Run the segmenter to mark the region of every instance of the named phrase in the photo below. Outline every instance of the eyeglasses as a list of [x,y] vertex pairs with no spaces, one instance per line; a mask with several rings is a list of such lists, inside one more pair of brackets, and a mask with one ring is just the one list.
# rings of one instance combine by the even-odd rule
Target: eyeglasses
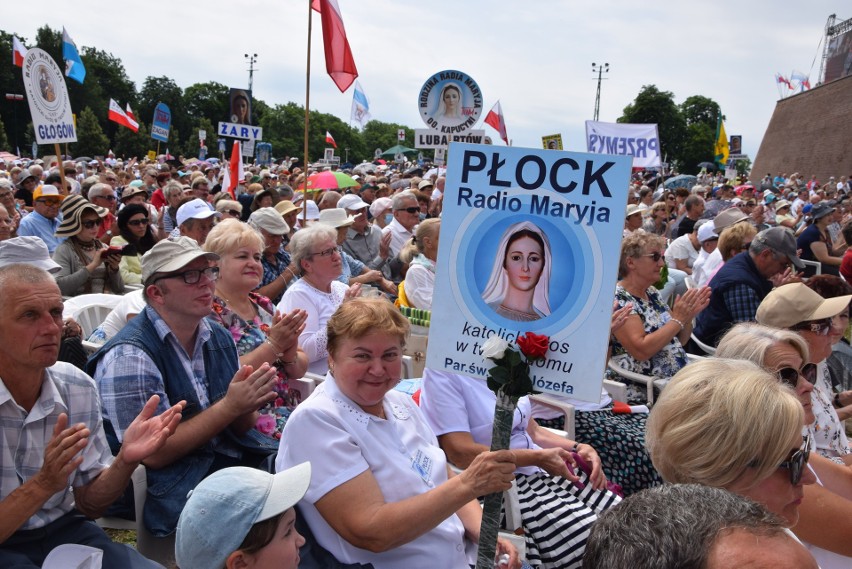
[[227,210],[222,213],[224,213],[229,215],[233,217],[238,217],[242,216],[240,211],[231,209],[232,210]]
[[779,468],[786,468],[789,472],[791,484],[795,486],[799,484],[803,474],[804,468],[807,464],[809,458],[811,437],[808,435],[804,437],[802,447],[793,452],[789,459],[778,465]]
[[113,183],[118,181],[117,177],[106,177],[105,180],[109,183]]
[[96,196],[92,199],[104,199],[108,201],[116,201],[117,197],[113,194],[109,194],[111,195],[104,195]]
[[12,198],[13,194],[11,191],[6,191],[8,192],[4,192],[0,193],[0,199]]
[[140,226],[146,226],[150,223],[148,218],[142,218],[140,219],[130,220],[128,221],[128,225],[137,227]]
[[316,253],[312,253],[308,256],[313,256],[328,257],[332,255],[336,252],[338,252],[338,248],[337,247],[333,247]]
[[641,255],[644,257],[648,257],[652,258],[653,262],[656,263],[660,261],[664,256],[662,253],[658,252],[654,252],[652,253]]
[[793,327],[794,330],[807,331],[823,336],[828,335],[833,326],[833,318],[826,318],[821,320],[802,323]]
[[100,227],[102,224],[103,220],[99,218],[94,220],[84,221],[82,222],[82,226],[86,229],[91,229],[95,227]]
[[205,269],[193,269],[163,276],[157,279],[157,281],[165,279],[182,278],[185,283],[190,285],[198,283],[203,275],[209,280],[214,281],[218,280],[220,271],[219,267],[209,267]]
[[40,199],[36,200],[37,203],[41,203],[49,207],[56,207],[60,206],[62,200],[52,199]]
[[672,195],[666,197],[667,202],[668,201],[673,201],[677,198],[674,196],[670,196]]
[[785,367],[780,369],[775,372],[778,379],[795,390],[798,382],[798,377],[801,376],[812,385],[815,384],[817,377],[817,365],[813,363],[806,364],[799,370],[792,367]]
[[394,211],[404,211],[410,214],[420,213],[420,211],[421,211],[419,206],[410,206],[412,207],[394,209],[396,210]]

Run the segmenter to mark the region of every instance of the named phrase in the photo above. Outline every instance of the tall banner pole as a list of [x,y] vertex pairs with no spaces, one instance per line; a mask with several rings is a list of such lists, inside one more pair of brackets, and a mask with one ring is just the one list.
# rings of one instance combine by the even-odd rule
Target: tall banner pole
[[63,164],[62,155],[60,152],[60,146],[58,142],[54,142],[54,148],[57,159],[59,163],[59,172],[61,180],[61,189],[60,193],[64,194],[66,191],[66,181]]
[[306,86],[305,120],[304,135],[304,160],[303,169],[305,177],[303,196],[303,225],[306,226],[306,219],[307,209],[306,205],[307,197],[307,182],[308,166],[309,162],[308,158],[309,136],[309,111],[310,89],[311,57],[312,14],[312,0],[308,0],[308,11],[309,15],[308,20],[307,47]]

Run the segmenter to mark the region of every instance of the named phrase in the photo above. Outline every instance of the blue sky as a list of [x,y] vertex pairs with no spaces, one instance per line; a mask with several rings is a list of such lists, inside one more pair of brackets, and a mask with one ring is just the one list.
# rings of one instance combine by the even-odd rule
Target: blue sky
[[[599,0],[595,2],[481,0],[416,2],[412,0],[339,0],[363,88],[370,99],[373,119],[425,128],[417,113],[417,94],[428,76],[443,69],[459,69],[476,79],[484,95],[484,115],[499,98],[513,145],[539,147],[541,135],[561,133],[567,150],[585,150],[584,121],[593,118],[596,84],[591,62],[611,64],[602,86],[600,120],[613,122],[646,83],[673,93],[678,104],[691,95],[704,95],[718,102],[727,118],[727,133],[743,135],[743,150],[754,158],[779,96],[774,73],[805,72],[816,84],[822,52],[820,42],[828,16],[835,12],[840,20],[852,17],[852,6],[841,0],[717,2]],[[248,86],[248,67],[244,53],[258,53],[254,84],[255,95],[271,104],[294,101],[304,105],[308,0],[244,0],[236,10],[233,1],[112,3],[107,12],[103,3],[85,0],[72,3],[44,0],[36,13],[24,9],[5,11],[2,28],[32,41],[39,26],[66,27],[79,46],[96,46],[119,57],[138,89],[148,75],[169,76],[184,88],[196,82],[215,81],[234,87]],[[352,93],[341,94],[325,73],[320,20],[315,16],[313,32],[311,108],[349,120]]]

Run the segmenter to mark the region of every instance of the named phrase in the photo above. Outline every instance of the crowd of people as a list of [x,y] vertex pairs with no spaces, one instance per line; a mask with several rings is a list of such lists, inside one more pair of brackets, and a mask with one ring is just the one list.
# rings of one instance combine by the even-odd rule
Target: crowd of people
[[[852,351],[848,340],[852,263],[852,185],[845,177],[822,184],[797,175],[768,176],[755,183],[702,173],[692,187],[648,186],[640,172],[630,181],[609,340],[610,379],[627,382],[627,401],[561,399],[575,409],[572,440],[545,427],[570,427],[549,405],[521,397],[514,417],[509,450],[490,452],[496,398],[484,381],[426,368],[416,397],[397,389],[411,323],[398,307],[432,310],[445,179],[440,172],[367,165],[356,172],[354,187],[317,192],[305,189],[313,168],[251,165],[233,193],[222,187],[224,173],[215,162],[108,161],[0,164],[0,426],[4,439],[0,485],[0,566],[38,567],[54,546],[82,542],[104,551],[103,566],[159,567],[132,549],[114,543],[90,519],[133,512],[126,490],[135,467],[144,464],[148,489],[141,522],[154,537],[174,536],[176,565],[182,569],[253,567],[469,567],[483,517],[478,498],[515,487],[523,532],[521,553],[510,539],[498,538],[497,561],[510,568],[736,566],[755,558],[752,535],[765,536],[764,556],[788,553],[776,566],[837,568],[852,566],[852,535],[845,521],[852,512],[852,455],[843,421],[852,415]],[[547,296],[553,259],[546,236],[519,222],[505,231],[483,299],[499,313],[521,322],[550,314]],[[94,294],[116,295],[112,312],[91,331],[63,315],[63,301]],[[515,263],[535,273],[535,292],[522,295],[506,283]],[[649,378],[641,390],[628,382],[631,373]],[[695,527],[699,547],[684,529]]]

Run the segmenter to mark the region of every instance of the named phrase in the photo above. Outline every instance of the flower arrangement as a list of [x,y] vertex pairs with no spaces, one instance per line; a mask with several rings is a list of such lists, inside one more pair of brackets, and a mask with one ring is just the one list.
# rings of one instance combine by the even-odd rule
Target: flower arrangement
[[[495,334],[483,344],[482,355],[484,360],[494,365],[488,370],[487,385],[497,395],[492,433],[491,451],[508,449],[510,440],[514,414],[519,398],[535,392],[530,375],[530,363],[545,357],[549,348],[549,337],[527,331],[523,336],[519,335],[513,345]],[[494,559],[501,515],[502,495],[498,493],[485,496],[476,569],[490,569],[494,567]]]

